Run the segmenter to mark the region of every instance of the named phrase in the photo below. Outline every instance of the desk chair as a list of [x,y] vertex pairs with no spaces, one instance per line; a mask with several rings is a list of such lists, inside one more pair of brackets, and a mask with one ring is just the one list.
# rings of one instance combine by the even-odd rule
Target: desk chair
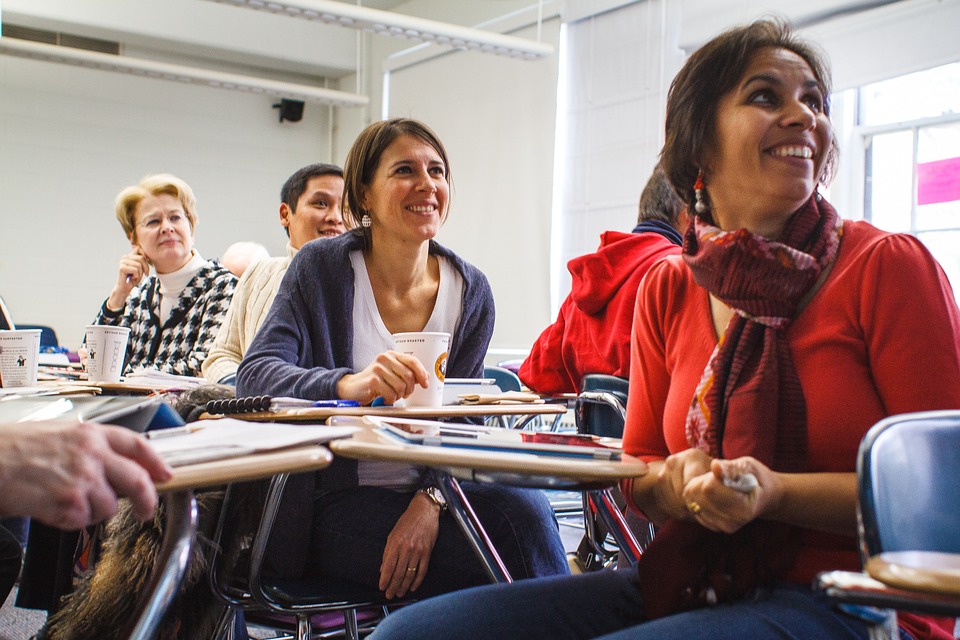
[[524,360],[525,359],[510,359],[499,361],[497,362],[497,366],[508,370],[516,374],[518,374],[520,368]]
[[[583,506],[585,534],[577,553],[579,564],[587,570],[599,569],[618,561],[632,563],[639,559],[643,549],[652,539],[654,531],[652,523],[642,521],[632,528],[624,518],[625,500],[617,487],[605,490],[585,492],[583,496]],[[578,433],[616,438],[622,438],[625,421],[628,386],[628,379],[602,374],[586,374],[581,381],[581,392],[576,399],[575,412]],[[613,537],[617,547],[610,547],[607,542],[608,534]]]
[[40,345],[41,351],[47,347],[58,347],[59,343],[57,335],[55,331],[52,327],[44,325],[35,325],[21,324],[16,327],[19,329],[37,329],[41,330],[41,334]]
[[[289,578],[270,578],[263,573],[267,548],[289,475],[285,474],[271,479],[261,502],[262,510],[249,552],[240,554],[226,547],[224,532],[231,527],[230,520],[237,515],[239,500],[250,496],[240,496],[237,492],[250,492],[257,501],[256,494],[264,489],[263,484],[255,488],[249,484],[229,486],[214,538],[214,556],[211,562],[211,585],[219,600],[228,607],[213,637],[219,640],[232,640],[238,612],[242,611],[246,619],[259,625],[287,630],[283,617],[295,619],[295,636],[297,640],[311,640],[314,632],[314,622],[319,614],[340,613],[342,618],[323,630],[325,634],[336,632],[347,640],[358,640],[386,615],[388,602],[382,592],[355,583],[318,577]],[[240,555],[234,567],[225,567],[224,557]],[[358,611],[362,611],[363,625],[358,620]],[[403,604],[390,600],[390,606]]]
[[[838,601],[947,616],[960,616],[960,441],[960,411],[936,411],[891,416],[877,423],[862,440],[858,455],[858,532],[865,573],[827,571],[816,578],[816,585]],[[885,628],[892,631],[888,637],[895,638],[896,626],[888,620]]]
[[[497,366],[485,366],[484,369],[483,377],[487,379],[493,379],[501,392],[521,391],[522,384],[517,374],[503,367]],[[508,416],[497,416],[492,418],[488,418],[488,423],[492,423],[496,426],[503,428],[512,428],[513,422]]]

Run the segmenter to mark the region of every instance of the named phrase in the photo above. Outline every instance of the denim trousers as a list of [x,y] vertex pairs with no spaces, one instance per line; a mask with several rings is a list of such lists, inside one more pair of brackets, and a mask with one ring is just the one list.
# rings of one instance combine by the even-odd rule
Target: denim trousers
[[500,640],[510,638],[564,640],[602,639],[607,640],[755,640],[779,639],[804,640],[867,640],[866,624],[835,609],[826,597],[800,585],[783,584],[757,592],[742,600],[647,621],[643,617],[643,604],[633,568],[526,581],[507,585],[489,585],[436,597],[398,610],[379,624],[370,640]]
[[[388,535],[410,503],[414,493],[369,486],[357,487],[323,493],[315,501],[314,523],[306,574],[350,580],[377,589],[382,558]],[[538,490],[465,482],[460,486],[513,578],[518,579],[568,574],[568,567],[555,516],[545,495]],[[473,586],[489,584],[490,579],[462,530],[448,511],[440,515],[438,535],[423,584],[411,596],[417,599]]]

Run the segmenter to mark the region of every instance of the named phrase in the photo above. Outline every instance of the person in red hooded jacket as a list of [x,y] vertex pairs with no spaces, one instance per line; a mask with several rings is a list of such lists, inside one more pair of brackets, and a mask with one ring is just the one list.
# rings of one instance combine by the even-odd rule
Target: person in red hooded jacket
[[638,222],[632,233],[605,231],[597,252],[575,258],[567,264],[572,277],[572,290],[562,305],[557,320],[546,328],[534,344],[529,355],[519,369],[519,376],[524,384],[541,394],[580,393],[581,378],[586,374],[597,373],[628,377],[630,364],[630,334],[638,285],[649,268],[663,257],[680,253],[681,235],[687,219],[684,207],[658,164],[640,196]]

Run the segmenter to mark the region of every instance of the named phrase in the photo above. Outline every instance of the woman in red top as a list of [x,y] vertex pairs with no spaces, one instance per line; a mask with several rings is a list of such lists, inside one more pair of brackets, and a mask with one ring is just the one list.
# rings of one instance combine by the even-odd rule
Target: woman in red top
[[[819,570],[860,568],[856,547],[856,451],[863,434],[884,415],[921,410],[960,408],[960,313],[942,269],[913,237],[884,233],[864,222],[843,221],[816,189],[829,178],[837,150],[829,118],[829,78],[823,58],[777,22],[762,21],[722,34],[694,53],[674,80],[668,100],[663,162],[672,185],[696,216],[685,235],[682,255],[668,257],[650,269],[640,287],[634,320],[625,450],[648,460],[651,472],[622,488],[630,503],[661,527],[635,570],[521,582],[508,588],[483,588],[422,603],[388,618],[374,638],[468,638],[511,637],[635,639],[867,638],[867,623],[809,589],[810,580]],[[952,621],[903,614],[898,621],[912,639],[952,638]]]

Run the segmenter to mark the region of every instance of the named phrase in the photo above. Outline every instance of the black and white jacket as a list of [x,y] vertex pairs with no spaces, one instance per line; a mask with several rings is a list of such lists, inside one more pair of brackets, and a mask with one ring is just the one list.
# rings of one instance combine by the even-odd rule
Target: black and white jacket
[[230,303],[236,282],[235,276],[216,261],[207,261],[182,291],[177,304],[161,328],[159,318],[160,307],[159,280],[154,274],[132,290],[123,309],[115,312],[108,309],[105,301],[93,324],[130,327],[125,373],[142,367],[151,368],[178,375],[201,376],[201,366],[213,344]]

